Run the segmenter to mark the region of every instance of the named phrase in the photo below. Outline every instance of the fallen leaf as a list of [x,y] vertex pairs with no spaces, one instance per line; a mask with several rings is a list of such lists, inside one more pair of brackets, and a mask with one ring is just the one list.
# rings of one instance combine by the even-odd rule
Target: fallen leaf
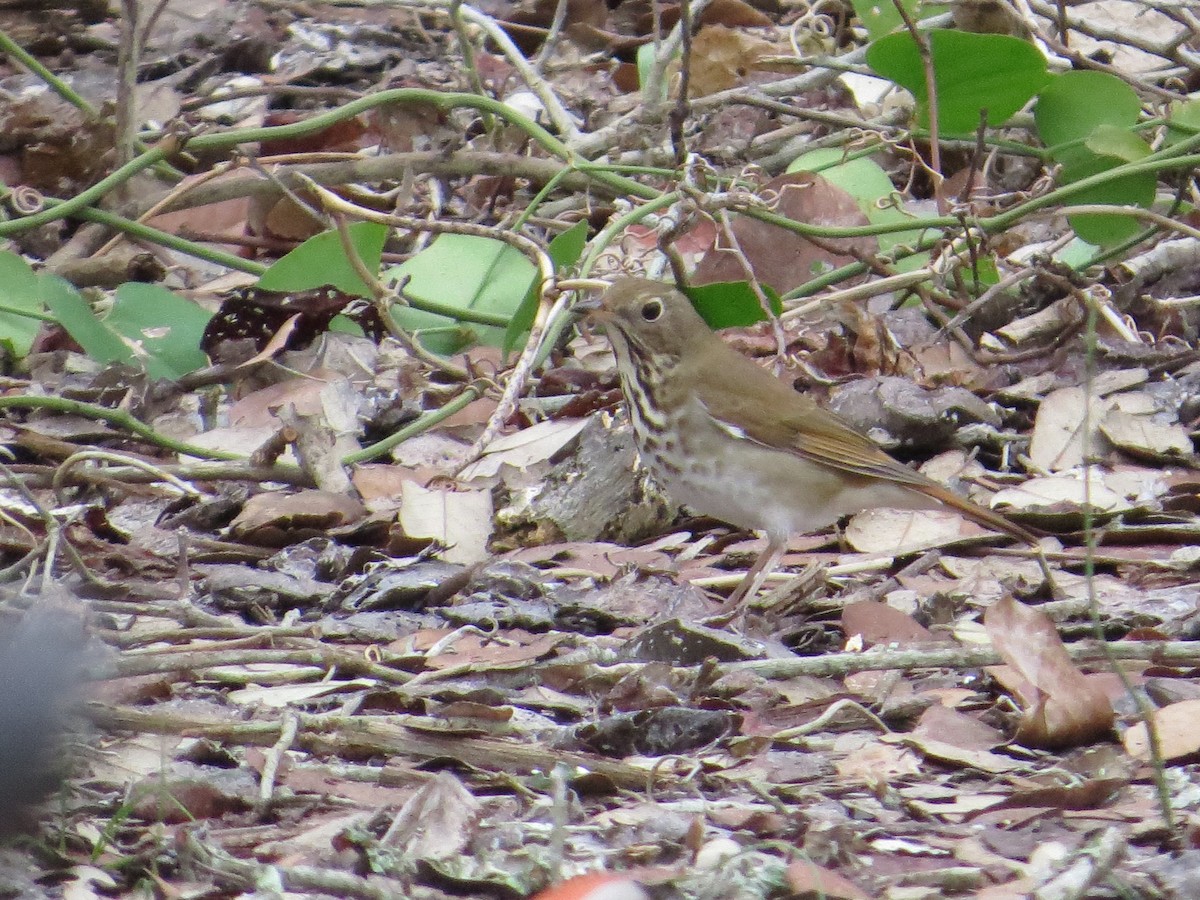
[[307,490],[292,494],[272,493],[257,494],[248,500],[230,526],[230,533],[238,539],[264,546],[284,546],[360,519],[365,513],[365,508],[359,501],[347,495],[329,491]]
[[[782,294],[824,272],[855,261],[857,255],[871,255],[879,248],[876,238],[831,239],[821,241],[820,246],[806,238],[782,227],[743,215],[732,216],[732,230],[742,255],[762,283]],[[854,197],[814,173],[800,172],[775,177],[760,189],[760,195],[772,198],[767,207],[775,214],[812,225],[854,226],[868,224]],[[725,235],[719,234],[717,242],[700,261],[693,275],[693,285],[745,281],[747,276],[738,253],[731,248]]]
[[891,644],[906,646],[934,641],[934,635],[906,614],[882,602],[874,601],[863,601],[848,604],[843,608],[842,621],[843,632],[848,636],[861,635],[866,645]]
[[440,772],[419,790],[400,810],[380,842],[383,846],[400,850],[406,859],[446,859],[458,856],[470,839],[482,805],[453,774]]
[[854,516],[846,526],[843,536],[848,545],[858,552],[875,554],[898,555],[929,549],[967,538],[988,534],[986,530],[956,513],[946,510],[900,510],[879,508],[867,510]]
[[1006,672],[1003,667],[990,670],[1008,689],[1013,691],[1024,708],[1024,715],[1014,739],[1028,747],[1058,748],[1082,744],[1110,733],[1115,716],[1113,709],[1103,689],[1092,683],[1076,666],[1069,656],[1054,624],[1045,613],[1020,603],[1011,597],[1005,597],[990,607],[984,616],[985,627],[993,645],[1010,667]]
[[1006,756],[985,750],[966,749],[927,735],[915,734],[892,734],[880,736],[879,740],[888,743],[902,743],[917,750],[927,757],[946,763],[991,774],[1001,774],[1021,768],[1022,764]]
[[1080,510],[1088,503],[1095,512],[1119,512],[1133,508],[1121,495],[1105,486],[1102,473],[1092,469],[1090,486],[1073,472],[1033,478],[1016,487],[1000,490],[993,498],[993,507],[1008,507],[1027,512],[1042,511],[1054,513],[1073,512]]
[[398,521],[408,537],[434,539],[447,548],[441,555],[446,561],[467,564],[483,561],[488,558],[487,544],[492,532],[493,516],[491,492],[487,490],[475,490],[427,489],[409,480],[401,484],[401,508]]
[[976,718],[949,708],[940,704],[925,709],[912,733],[923,736],[933,736],[946,743],[969,750],[990,750],[1004,743],[1005,739],[1002,733]]
[[[1186,700],[1156,710],[1150,718],[1156,730],[1160,753],[1165,762],[1171,762],[1200,752],[1200,700]],[[1132,756],[1147,763],[1151,758],[1149,734],[1145,721],[1135,723],[1124,734],[1123,741],[1126,751]]]
[[342,691],[375,687],[376,682],[366,679],[353,679],[355,680],[317,681],[306,684],[259,686],[253,686],[233,691],[227,695],[229,701],[241,705],[260,705],[271,708],[279,708],[302,704],[310,700]]
[[1098,428],[1113,401],[1093,395],[1089,403],[1087,391],[1080,387],[1068,387],[1054,391],[1044,398],[1039,407],[1031,436],[1029,455],[1034,464],[1045,471],[1055,472],[1077,467],[1084,462],[1086,446],[1089,455],[1095,456],[1103,450],[1103,439]]
[[771,43],[758,36],[721,25],[710,25],[701,30],[693,39],[689,85],[689,96],[693,98],[706,96],[737,86],[755,69],[759,59],[778,51]]
[[888,784],[901,778],[908,779],[918,775],[921,770],[919,757],[909,749],[873,741],[858,749],[851,751],[840,761],[834,764],[839,775],[857,780],[873,787]]
[[786,871],[788,884],[794,896],[803,897],[821,897],[833,900],[867,900],[869,895],[838,873],[805,860],[797,860],[789,865]]
[[495,477],[507,466],[522,472],[535,464],[548,461],[563,450],[587,425],[588,419],[564,419],[543,421],[513,434],[503,436],[492,442],[480,458],[462,470],[460,477],[464,482]]
[[1176,422],[1165,422],[1148,415],[1140,415],[1113,409],[1106,414],[1100,426],[1100,431],[1112,445],[1133,456],[1154,461],[1176,461],[1191,456],[1195,450],[1188,430]]

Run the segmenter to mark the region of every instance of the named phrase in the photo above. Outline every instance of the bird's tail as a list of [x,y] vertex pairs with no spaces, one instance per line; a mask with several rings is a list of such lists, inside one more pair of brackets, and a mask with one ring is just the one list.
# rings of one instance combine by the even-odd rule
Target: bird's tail
[[1011,521],[1004,516],[963,497],[943,486],[931,481],[929,484],[921,487],[922,492],[948,506],[981,525],[1009,535],[1035,548],[1039,546],[1038,539],[1033,533]]

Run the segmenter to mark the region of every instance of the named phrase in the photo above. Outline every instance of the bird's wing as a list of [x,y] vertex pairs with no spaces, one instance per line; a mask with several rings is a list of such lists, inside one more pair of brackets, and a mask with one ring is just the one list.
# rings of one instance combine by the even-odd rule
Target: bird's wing
[[696,379],[698,400],[726,430],[740,430],[749,439],[768,446],[784,448],[812,462],[845,472],[920,487],[933,483],[919,473],[893,459],[871,440],[805,395],[794,390],[747,358],[738,355],[728,360],[729,365],[741,371],[725,373],[726,377]]
[[725,377],[696,379],[696,398],[725,430],[770,447],[783,448],[818,465],[869,479],[875,478],[906,486],[946,504],[983,525],[1007,533],[1035,545],[1037,539],[1027,531],[998,514],[958,495],[951,490],[892,458],[870,439],[860,433],[836,415],[822,408],[811,398],[794,390],[747,358],[735,353],[727,362],[731,370]]

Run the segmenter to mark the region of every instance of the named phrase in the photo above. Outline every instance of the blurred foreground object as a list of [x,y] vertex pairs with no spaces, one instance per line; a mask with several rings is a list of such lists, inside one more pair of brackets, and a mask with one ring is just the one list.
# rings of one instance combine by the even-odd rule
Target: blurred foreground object
[[532,900],[650,900],[650,895],[638,882],[622,874],[606,872],[594,872],[571,878],[550,887],[535,896]]
[[0,618],[0,837],[28,830],[34,822],[32,808],[60,785],[65,773],[65,757],[61,751],[69,710],[82,682],[87,655],[87,637],[81,616],[53,604],[48,608],[35,608],[19,617]]

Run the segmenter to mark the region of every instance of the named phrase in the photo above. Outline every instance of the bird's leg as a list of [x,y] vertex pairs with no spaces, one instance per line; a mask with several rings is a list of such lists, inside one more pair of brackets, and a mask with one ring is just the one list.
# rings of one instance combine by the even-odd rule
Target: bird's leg
[[787,537],[779,538],[770,535],[768,545],[763,551],[734,591],[722,606],[718,615],[735,610],[746,600],[754,596],[783,557],[787,547]]

